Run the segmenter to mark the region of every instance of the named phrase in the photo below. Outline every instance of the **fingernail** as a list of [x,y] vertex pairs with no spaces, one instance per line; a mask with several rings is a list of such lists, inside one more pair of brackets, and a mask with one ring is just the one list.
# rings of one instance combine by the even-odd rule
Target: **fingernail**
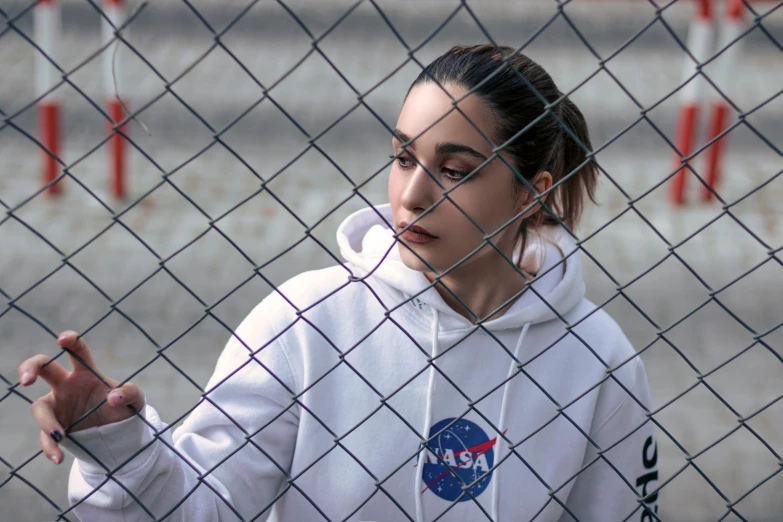
[[22,385],[28,385],[32,377],[32,373],[29,371],[25,371],[22,376],[20,381]]
[[56,455],[52,455],[50,458],[50,459],[53,463],[58,465],[59,464],[59,460],[57,456]]
[[123,398],[121,394],[119,393],[110,393],[109,395],[109,399],[112,404],[116,405],[121,403]]
[[60,342],[61,342],[68,336],[64,333],[59,336],[58,335],[57,341]]
[[58,443],[62,440],[62,436],[60,432],[59,431],[55,429],[50,432],[50,437],[57,443]]

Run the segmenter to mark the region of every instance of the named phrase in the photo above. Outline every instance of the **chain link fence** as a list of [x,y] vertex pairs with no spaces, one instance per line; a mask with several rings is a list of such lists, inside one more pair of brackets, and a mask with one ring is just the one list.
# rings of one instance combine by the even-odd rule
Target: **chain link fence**
[[[589,208],[574,235],[584,267],[588,298],[616,319],[645,363],[653,400],[648,413],[658,441],[656,481],[626,482],[639,498],[639,506],[625,520],[777,520],[783,508],[780,498],[783,434],[779,399],[783,397],[781,244],[783,109],[783,3],[741,1],[746,22],[736,38],[699,60],[689,48],[688,30],[697,7],[690,1],[415,2],[411,1],[260,1],[225,4],[210,0],[146,1],[128,5],[127,16],[101,44],[100,25],[110,20],[103,5],[91,0],[64,0],[56,59],[46,57],[58,81],[46,94],[58,93],[63,133],[56,179],[40,184],[40,149],[49,148],[37,130],[36,105],[47,96],[32,94],[36,59],[46,52],[34,35],[33,12],[47,2],[0,2],[0,206],[1,281],[0,377],[7,387],[0,397],[0,501],[7,520],[78,520],[66,496],[71,457],[55,469],[41,453],[28,405],[50,389],[44,384],[20,387],[16,366],[38,352],[62,361],[55,339],[62,330],[73,329],[85,337],[103,374],[136,383],[173,429],[214,392],[206,384],[227,341],[250,309],[296,274],[342,263],[334,231],[351,212],[387,202],[388,144],[406,90],[425,65],[453,45],[480,42],[509,45],[539,62],[586,115],[600,176],[599,205]],[[387,391],[377,388],[350,362],[357,345],[337,348],[339,360],[322,378],[362,379],[376,407],[352,428],[341,432],[320,419],[303,390],[288,390],[295,399],[279,415],[296,405],[323,427],[324,454],[296,474],[280,466],[288,480],[278,495],[309,495],[296,480],[337,449],[348,452],[350,436],[374,415],[405,423],[418,441],[428,440],[415,424],[394,416],[394,400],[415,378]],[[313,503],[313,519],[361,520],[366,503],[386,499],[389,520],[417,519],[405,499],[397,499],[385,488],[397,469],[408,469],[421,448],[374,448],[389,464],[380,475],[354,456],[354,472],[373,483],[370,496],[357,494],[353,505],[334,510]],[[714,138],[699,136],[690,154],[678,149],[676,137],[682,92],[702,80],[705,95],[728,105],[734,119]],[[107,149],[118,132],[129,151],[125,200],[113,198]],[[107,110],[101,61],[108,51],[122,79],[113,78],[127,112],[120,127]],[[711,188],[712,202],[697,201],[694,192],[709,185],[703,169],[711,147],[725,136],[727,141],[720,182]],[[481,507],[476,490],[450,468],[462,494],[432,518],[448,519],[463,500]],[[687,205],[670,205],[668,188],[684,164],[690,185]],[[212,470],[196,470],[199,484],[230,505],[225,493],[209,483]],[[740,57],[727,74],[718,72],[722,57],[741,44]],[[425,347],[419,375],[427,376],[435,363]],[[555,504],[566,504],[556,494],[565,484],[546,484]],[[469,412],[479,397],[459,391]],[[122,466],[104,469],[112,482]],[[251,441],[252,429],[232,419]],[[169,516],[143,509],[152,521]],[[51,198],[47,189],[56,183],[62,193]],[[476,519],[492,518],[484,508],[476,510]],[[378,327],[391,319],[380,310]],[[555,403],[561,415],[571,403]],[[504,437],[512,447],[525,440]],[[533,435],[547,426],[528,426]],[[649,508],[657,496],[660,510]]]

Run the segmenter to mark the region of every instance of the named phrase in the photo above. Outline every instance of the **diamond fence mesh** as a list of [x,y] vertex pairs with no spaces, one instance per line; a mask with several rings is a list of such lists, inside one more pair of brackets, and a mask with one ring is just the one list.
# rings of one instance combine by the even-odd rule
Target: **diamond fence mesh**
[[[394,487],[399,473],[408,473],[424,446],[372,448],[385,464],[367,463],[351,448],[372,416],[406,431],[436,455],[433,435],[422,432],[425,398],[419,383],[437,374],[451,384],[464,412],[441,430],[456,426],[485,396],[469,395],[441,371],[427,346],[406,332],[417,371],[399,376],[394,387],[381,387],[352,357],[372,332],[345,347],[322,339],[335,362],[300,390],[287,387],[287,377],[268,371],[291,399],[265,424],[249,426],[222,409],[223,423],[242,432],[245,442],[214,462],[195,463],[166,437],[201,403],[220,407],[207,383],[226,342],[249,311],[267,295],[279,295],[296,322],[312,325],[306,313],[318,303],[300,303],[279,288],[299,273],[343,263],[335,238],[336,227],[353,211],[388,202],[389,141],[406,90],[425,65],[455,44],[508,45],[538,61],[585,114],[594,147],[589,159],[601,172],[597,206],[587,208],[579,228],[571,231],[582,262],[588,298],[618,322],[646,366],[652,398],[644,413],[657,438],[657,477],[622,479],[639,501],[624,520],[775,520],[779,518],[783,435],[779,398],[783,397],[781,346],[782,153],[783,2],[714,2],[716,12],[738,3],[745,17],[740,32],[702,57],[690,47],[689,28],[699,6],[683,1],[431,2],[257,1],[226,5],[210,0],[130,3],[122,20],[106,14],[119,2],[62,1],[62,35],[53,43],[34,36],[33,12],[53,2],[0,3],[0,158],[2,296],[0,377],[8,387],[0,396],[0,500],[7,520],[78,520],[66,496],[71,456],[55,468],[41,452],[30,404],[50,389],[44,382],[22,388],[15,369],[26,359],[41,352],[61,363],[68,357],[54,342],[61,330],[72,329],[84,336],[103,375],[138,385],[169,427],[149,442],[183,459],[196,481],[162,512],[151,512],[121,472],[141,448],[112,464],[101,462],[104,483],[122,488],[140,520],[174,519],[196,490],[208,489],[221,510],[242,520],[264,519],[271,504],[292,496],[312,507],[312,520],[417,520],[412,483],[402,498]],[[280,489],[268,495],[259,483],[255,515],[241,514],[212,476],[250,447],[285,477]],[[604,363],[605,377],[564,402],[545,393],[556,415],[520,436],[481,416],[497,436],[493,470],[526,462],[521,446],[555,420],[574,423],[567,409],[604,382],[614,380],[625,362],[615,367]],[[297,440],[297,451],[309,445],[324,450],[298,470],[273,458],[255,436],[288,421],[292,411],[321,429],[320,440]],[[690,87],[701,81],[703,100],[723,104],[732,118],[721,132],[701,136],[687,152],[675,136]],[[488,492],[458,473],[456,461],[440,460],[459,495],[427,513],[426,519],[493,519]],[[374,404],[348,427],[322,418],[313,399],[319,384],[340,377]],[[311,476],[337,453],[347,459],[358,486],[346,506],[319,505],[316,499],[334,487]],[[548,500],[524,519],[557,520],[559,511],[571,512],[564,490],[588,465],[560,483],[548,483],[532,469]],[[36,105],[57,98],[63,138],[56,151],[37,128]],[[514,371],[481,389],[496,391],[531,368],[479,322],[488,344],[502,345]],[[393,312],[421,302],[417,295],[391,306],[378,296],[377,327],[402,329]],[[128,147],[125,199],[116,199],[116,155],[115,142]],[[344,284],[321,295],[323,303],[372,279],[345,273]],[[35,95],[36,63],[43,55],[55,84]],[[721,177],[710,186],[710,154],[725,135]],[[684,205],[670,204],[670,189],[680,170],[688,181]],[[57,178],[40,184],[41,149],[56,162]],[[415,420],[400,414],[400,396],[419,403]],[[122,119],[105,107],[117,94],[122,101]],[[337,396],[336,409],[362,411],[362,407]],[[101,24],[112,22],[108,40],[100,41]],[[594,457],[613,466],[609,447]],[[100,64],[110,52],[111,80]],[[713,198],[705,203],[695,196],[706,187]],[[578,335],[577,324],[566,324],[568,335]]]

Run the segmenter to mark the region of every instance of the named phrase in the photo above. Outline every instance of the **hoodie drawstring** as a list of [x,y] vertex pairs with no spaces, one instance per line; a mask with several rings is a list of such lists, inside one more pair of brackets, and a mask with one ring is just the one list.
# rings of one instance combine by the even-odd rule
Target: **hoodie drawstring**
[[[514,352],[514,357],[510,363],[506,382],[504,386],[501,404],[499,420],[497,426],[497,430],[503,430],[505,425],[508,401],[508,393],[510,382],[516,366],[520,349],[524,338],[531,324],[529,321],[524,326],[520,334]],[[498,431],[496,437],[496,447],[495,464],[496,468],[493,472],[492,508],[491,512],[493,522],[499,522],[499,487],[500,479],[499,474],[503,448],[507,446],[502,438],[503,434]]]
[[[431,359],[428,386],[427,391],[424,428],[423,432],[425,439],[429,438],[429,432],[432,419],[432,401],[435,389],[435,376],[434,359],[437,355],[438,351],[439,315],[436,309],[432,306],[433,314],[433,325],[431,345]],[[427,450],[422,442],[423,447],[418,457],[418,463],[415,469],[416,477],[414,483],[415,491],[416,517],[417,522],[424,522],[422,499],[423,469]]]

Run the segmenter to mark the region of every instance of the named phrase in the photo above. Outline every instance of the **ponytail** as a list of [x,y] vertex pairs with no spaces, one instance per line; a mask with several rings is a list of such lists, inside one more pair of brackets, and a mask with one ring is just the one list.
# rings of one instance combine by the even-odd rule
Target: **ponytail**
[[547,168],[540,170],[548,170],[552,176],[554,188],[546,198],[545,203],[557,218],[543,209],[536,214],[542,215],[542,224],[556,224],[560,221],[572,230],[578,226],[587,198],[596,204],[595,195],[598,178],[598,170],[593,160],[587,161],[588,153],[593,153],[586,122],[582,113],[570,99],[565,98],[558,104],[560,123],[554,121],[559,128],[559,136],[554,140]]

